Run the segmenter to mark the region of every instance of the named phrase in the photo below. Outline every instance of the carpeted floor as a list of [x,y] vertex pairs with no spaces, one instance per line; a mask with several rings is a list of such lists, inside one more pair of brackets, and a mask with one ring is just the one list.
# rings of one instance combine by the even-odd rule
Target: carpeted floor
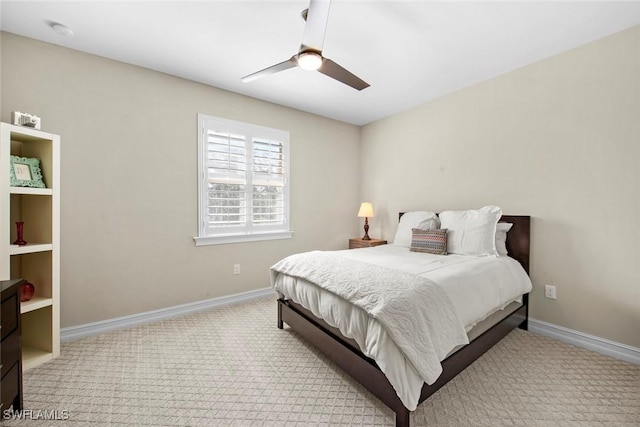
[[[24,374],[25,407],[34,419],[44,411],[68,420],[48,421],[27,421],[5,420],[4,425],[28,425],[225,426],[326,426],[342,425],[394,426],[394,414],[347,375],[291,331],[276,329],[276,301],[268,298],[89,338],[63,345],[60,357]],[[525,331],[516,330],[424,403],[411,416],[412,426],[640,426],[640,366],[597,354]]]

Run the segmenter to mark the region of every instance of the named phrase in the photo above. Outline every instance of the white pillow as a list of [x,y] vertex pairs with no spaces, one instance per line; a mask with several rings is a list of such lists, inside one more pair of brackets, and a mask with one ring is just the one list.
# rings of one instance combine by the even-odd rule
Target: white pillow
[[496,249],[499,256],[507,256],[508,254],[506,246],[506,242],[507,232],[512,228],[513,224],[511,223],[507,223],[499,222],[496,226],[496,230],[495,239]]
[[495,238],[496,232],[496,225],[503,212],[499,207],[491,206],[487,206],[478,210],[456,211],[447,211],[440,213],[440,217],[441,227],[449,230],[447,235],[448,239],[447,246],[448,253],[468,255],[498,255],[496,248]]
[[437,214],[433,212],[419,211],[405,212],[401,217],[393,243],[395,245],[409,248],[411,246],[412,234],[412,229],[415,228],[424,230],[435,229],[439,229],[439,222]]

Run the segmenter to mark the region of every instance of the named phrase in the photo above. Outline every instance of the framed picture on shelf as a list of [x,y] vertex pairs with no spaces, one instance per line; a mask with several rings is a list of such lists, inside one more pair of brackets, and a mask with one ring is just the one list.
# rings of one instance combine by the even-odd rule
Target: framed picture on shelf
[[37,158],[30,158],[15,156],[10,157],[11,164],[10,169],[10,186],[15,187],[23,187],[46,188],[43,179],[40,167],[40,160]]

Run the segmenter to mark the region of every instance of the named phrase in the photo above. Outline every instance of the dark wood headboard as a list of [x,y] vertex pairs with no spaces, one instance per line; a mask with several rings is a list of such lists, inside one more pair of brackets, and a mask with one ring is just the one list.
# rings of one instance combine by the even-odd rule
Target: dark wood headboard
[[509,256],[520,262],[527,274],[529,274],[530,248],[530,216],[521,216],[503,215],[498,222],[506,222],[513,223],[513,226],[507,234],[506,247]]
[[[530,248],[530,216],[510,215],[503,215],[498,222],[506,222],[514,224],[507,234],[506,246],[509,256],[520,262],[527,274],[529,274]],[[401,218],[404,212],[399,212],[399,218]]]

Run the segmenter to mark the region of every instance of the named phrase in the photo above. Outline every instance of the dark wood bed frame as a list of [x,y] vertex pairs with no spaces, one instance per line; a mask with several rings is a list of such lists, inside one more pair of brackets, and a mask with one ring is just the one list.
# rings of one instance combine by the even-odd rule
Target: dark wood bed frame
[[[333,328],[306,309],[290,300],[278,299],[278,328],[283,329],[283,323],[287,323],[297,333],[314,345],[330,359],[343,369],[396,413],[396,427],[408,427],[410,423],[410,412],[401,401],[393,388],[374,360],[363,355],[355,341],[343,336],[337,328]],[[429,385],[425,383],[422,388],[419,403],[425,400],[477,359],[516,327],[527,330],[528,326],[528,294],[524,294],[522,305],[511,312],[508,316],[448,357],[442,363],[443,372],[434,384]],[[499,222],[511,222],[513,226],[507,235],[507,248],[509,256],[519,261],[527,273],[529,273],[530,216],[509,216],[503,215]]]

